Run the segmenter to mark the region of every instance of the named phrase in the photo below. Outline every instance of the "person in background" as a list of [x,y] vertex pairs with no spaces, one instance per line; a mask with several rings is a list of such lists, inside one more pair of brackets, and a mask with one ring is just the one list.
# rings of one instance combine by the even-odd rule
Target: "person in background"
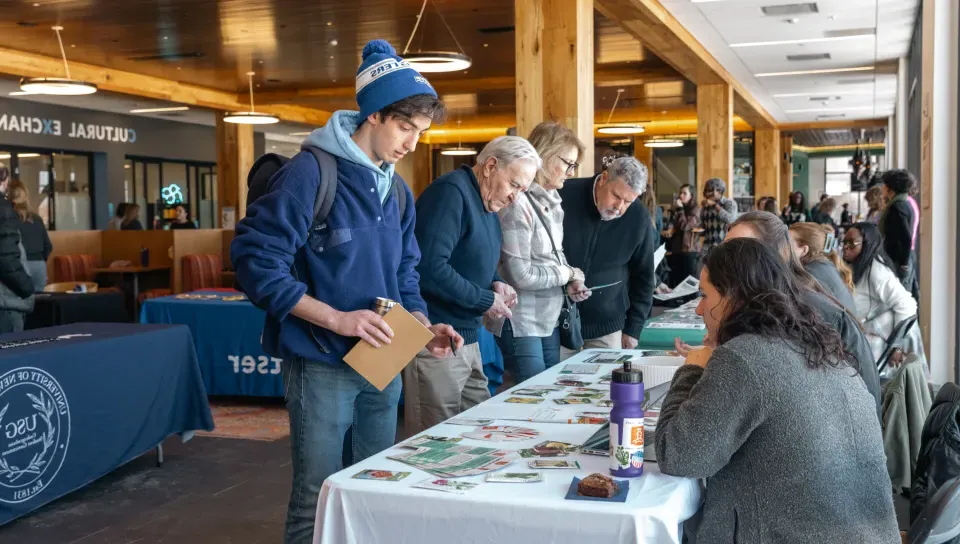
[[[880,397],[879,375],[869,343],[852,308],[846,307],[832,296],[810,273],[806,271],[794,254],[788,232],[788,227],[776,216],[763,212],[750,212],[741,216],[731,227],[726,239],[751,238],[759,240],[779,254],[793,274],[795,282],[804,288],[804,301],[819,312],[821,318],[839,332],[846,351],[853,355],[867,389],[875,399],[878,419],[880,415]],[[679,345],[688,350],[689,346]]]
[[495,332],[500,325],[497,343],[504,358],[505,368],[513,373],[518,384],[557,364],[560,360],[560,340],[558,322],[565,296],[576,302],[585,300],[591,295],[585,288],[583,271],[568,262],[564,248],[564,209],[561,205],[561,189],[576,169],[585,149],[582,143],[571,130],[555,122],[538,124],[528,138],[544,163],[526,193],[512,206],[501,209],[499,213],[503,237],[498,274],[517,292],[517,302],[508,320],[494,320],[489,328]]
[[868,205],[868,212],[864,221],[876,224],[879,220],[884,208],[884,199],[883,190],[881,185],[877,185],[870,188],[865,194],[865,199]]
[[817,216],[821,206],[826,199],[828,198],[828,194],[821,194],[819,198],[819,202],[814,205],[810,211],[810,217],[813,218]]
[[806,209],[805,196],[799,191],[791,193],[789,203],[782,212],[783,220],[787,225],[808,221],[810,212]]
[[845,234],[843,242],[843,258],[853,267],[853,279],[856,287],[855,298],[855,313],[863,324],[875,358],[879,358],[886,348],[886,343],[897,324],[905,319],[915,316],[917,312],[917,303],[899,281],[895,272],[894,265],[885,252],[879,229],[876,225],[864,222],[853,225]]
[[789,234],[794,253],[809,273],[835,298],[845,307],[853,310],[855,306],[853,297],[854,285],[852,272],[840,255],[840,250],[833,229],[828,225],[821,225],[807,222],[790,225]]
[[836,207],[836,200],[830,197],[826,197],[821,200],[815,212],[812,212],[811,220],[815,223],[830,226],[836,234],[837,228],[836,223],[832,216]]
[[777,215],[780,213],[776,199],[772,197],[767,197],[764,203],[764,207],[759,210],[764,211]]
[[189,214],[184,205],[178,205],[175,209],[176,216],[174,221],[170,222],[169,229],[197,229],[196,225],[193,221],[189,220]]
[[703,230],[703,244],[702,251],[705,253],[722,242],[731,223],[737,218],[738,208],[735,201],[725,197],[726,187],[725,182],[718,178],[710,178],[706,183],[703,192],[704,199],[701,204],[700,215],[700,223]]
[[849,203],[843,203],[842,206],[841,220],[840,224],[841,228],[846,228],[854,222],[853,214],[849,210]]
[[770,198],[765,196],[757,199],[755,205],[755,209],[758,210],[763,210],[765,209],[766,203],[769,199]]
[[[323,229],[310,229],[315,219],[313,211],[321,180],[318,162],[310,151],[300,151],[273,176],[268,192],[249,206],[246,216],[239,221],[230,251],[239,285],[252,302],[267,312],[261,343],[266,354],[281,359],[290,424],[293,483],[287,514],[284,543],[312,542],[318,501],[324,479],[343,468],[345,461],[355,463],[394,445],[398,404],[402,389],[399,375],[381,392],[342,360],[360,340],[376,348],[390,343],[394,332],[380,315],[370,309],[379,296],[399,303],[434,334],[427,347],[439,358],[461,348],[463,339],[448,325],[432,325],[418,285],[420,253],[414,233],[416,214],[412,192],[394,173],[394,164],[415,149],[420,136],[444,116],[445,107],[428,81],[397,54],[385,40],[373,40],[364,47],[356,79],[358,111],[335,111],[325,126],[312,132],[304,144],[318,147],[336,157],[338,190]],[[401,214],[393,183],[399,183],[407,204]],[[346,457],[343,446],[348,428],[353,433]]]
[[878,224],[883,240],[883,248],[890,261],[893,270],[903,286],[919,301],[919,288],[917,264],[915,251],[917,234],[919,229],[919,210],[910,195],[914,191],[917,184],[915,178],[909,171],[902,169],[884,171],[881,178],[884,198],[887,203]]
[[139,219],[140,209],[140,205],[135,203],[129,203],[125,209],[123,219],[121,223],[120,230],[143,230],[143,227]]
[[129,205],[130,204],[123,202],[117,204],[114,217],[109,220],[107,230],[121,230],[122,225],[125,215],[126,210]]
[[[615,284],[592,293],[591,297],[580,305],[583,339],[587,348],[634,349],[651,310],[656,278],[653,262],[655,229],[646,208],[637,199],[647,188],[649,175],[646,166],[633,157],[620,157],[611,161],[603,172],[594,179],[586,178],[571,181],[561,192],[565,212],[563,225],[570,262],[584,271],[590,286]],[[574,352],[566,350],[563,355],[570,356]]]
[[734,238],[705,255],[700,287],[703,295],[696,310],[706,324],[710,345],[690,352],[672,380],[662,406],[654,440],[658,468],[663,474],[706,480],[706,493],[695,525],[688,524],[700,544],[731,542],[865,542],[873,544],[900,544],[900,539],[879,422],[875,414],[874,401],[857,378],[856,367],[839,335],[811,304],[779,254],[758,240]]
[[12,205],[6,196],[10,179],[10,170],[0,162],[0,334],[5,333],[18,332],[23,330],[25,314],[32,311],[32,296],[34,292],[33,282],[26,268],[26,257],[20,239],[18,224],[19,220]]
[[648,186],[647,190],[641,195],[640,200],[643,205],[647,210],[651,219],[651,223],[654,228],[654,249],[658,248],[661,243],[661,233],[663,230],[663,210],[656,203],[653,188]]
[[511,317],[518,295],[497,273],[502,236],[498,211],[512,205],[531,184],[540,167],[540,156],[527,140],[514,136],[501,136],[488,143],[478,156],[475,167],[465,165],[440,177],[428,186],[417,200],[416,238],[422,254],[417,270],[420,275],[420,289],[431,318],[450,324],[464,340],[464,347],[451,358],[439,358],[423,349],[403,371],[405,427],[411,437],[491,398],[478,342],[484,314],[494,319]]
[[678,285],[688,276],[699,277],[699,265],[701,250],[701,236],[696,230],[700,225],[700,209],[694,196],[693,188],[689,183],[681,186],[678,199],[673,203],[671,220],[673,233],[670,242],[671,254],[667,257],[671,272],[670,284],[674,287]]
[[21,181],[15,179],[8,182],[7,197],[11,203],[19,221],[17,225],[26,254],[27,261],[26,265],[27,271],[32,279],[35,292],[42,292],[47,282],[47,267],[46,262],[52,251],[52,244],[45,226],[39,215],[30,211],[28,191]]

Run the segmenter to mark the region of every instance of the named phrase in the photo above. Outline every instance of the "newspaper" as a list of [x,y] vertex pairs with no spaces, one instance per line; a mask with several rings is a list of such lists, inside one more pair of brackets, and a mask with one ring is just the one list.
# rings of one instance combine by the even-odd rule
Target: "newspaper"
[[491,448],[470,446],[447,442],[431,442],[429,447],[420,447],[413,451],[390,455],[388,459],[399,461],[434,475],[449,478],[471,476],[501,469],[512,462],[516,452]]
[[655,300],[663,302],[695,294],[699,292],[699,280],[690,276],[689,276],[675,287],[670,293],[662,294],[654,294],[653,297]]

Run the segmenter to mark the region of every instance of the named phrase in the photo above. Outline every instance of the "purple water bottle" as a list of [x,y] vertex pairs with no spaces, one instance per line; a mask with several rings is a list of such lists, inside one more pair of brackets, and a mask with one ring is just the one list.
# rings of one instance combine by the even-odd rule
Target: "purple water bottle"
[[140,261],[142,267],[149,267],[149,249],[145,247],[141,247],[140,252]]
[[644,413],[642,406],[644,399],[643,375],[641,370],[632,369],[631,361],[626,361],[621,369],[617,369],[612,372],[611,389],[611,398],[613,405],[610,415],[610,473],[618,477],[638,477],[643,473]]

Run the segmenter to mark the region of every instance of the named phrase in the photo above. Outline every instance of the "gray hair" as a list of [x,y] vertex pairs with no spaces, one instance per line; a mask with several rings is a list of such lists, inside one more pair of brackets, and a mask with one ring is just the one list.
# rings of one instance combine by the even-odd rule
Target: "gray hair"
[[517,136],[500,136],[488,143],[479,154],[477,158],[477,164],[482,165],[491,157],[498,159],[498,168],[504,168],[516,161],[526,160],[532,162],[536,169],[541,169],[542,161],[535,148],[524,138]]
[[726,184],[722,179],[718,178],[711,178],[706,181],[705,186],[705,192],[708,191],[712,192],[715,191],[719,191],[724,194],[726,193]]
[[626,156],[617,158],[610,162],[607,169],[608,179],[612,181],[619,181],[625,184],[633,191],[639,194],[645,193],[647,187],[649,174],[646,166],[634,157],[630,156]]

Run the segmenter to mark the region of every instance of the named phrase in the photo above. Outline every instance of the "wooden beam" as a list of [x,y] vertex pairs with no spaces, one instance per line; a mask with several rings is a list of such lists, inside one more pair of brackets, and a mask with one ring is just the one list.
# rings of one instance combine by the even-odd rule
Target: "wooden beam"
[[659,0],[595,0],[595,9],[616,23],[639,40],[660,58],[675,68],[679,73],[698,85],[725,83],[731,86],[737,96],[737,113],[756,129],[776,127],[777,123],[740,83],[733,78],[726,70],[667,9],[663,7]]
[[779,125],[780,133],[790,133],[805,130],[830,129],[834,129],[877,128],[887,127],[888,122],[888,118],[879,118],[877,119],[847,120],[827,121],[822,121],[798,123],[787,123]]
[[780,139],[780,184],[777,192],[778,204],[778,209],[786,206],[789,198],[789,194],[793,191],[793,162],[792,158],[793,148],[793,136],[781,132]]
[[[247,94],[240,95],[233,93],[136,73],[70,61],[70,71],[73,78],[96,84],[100,90],[227,111],[249,109]],[[0,73],[23,77],[54,77],[63,74],[62,59],[0,47]],[[305,107],[289,105],[285,106],[266,106],[257,109],[277,116],[286,121],[322,125],[330,118],[330,112]]]
[[253,125],[242,125],[227,123],[218,117],[216,123],[217,178],[218,213],[222,221],[224,207],[233,208],[236,222],[245,216],[247,192],[247,175],[254,162]]
[[580,157],[581,175],[593,174],[594,126],[594,71],[593,0],[524,0],[515,4],[516,45],[515,49],[517,134],[526,137],[539,122],[553,119],[563,124],[575,132],[585,146],[585,153]]
[[713,178],[720,178],[725,182],[727,189],[727,197],[732,199],[733,191],[733,92],[731,87],[724,83],[697,86],[698,143],[697,148],[697,179],[698,187],[704,187],[707,180]]
[[781,165],[781,155],[780,150],[781,140],[779,131],[775,129],[760,129],[755,131],[754,142],[754,197],[759,198],[769,196],[777,198],[780,187]]

